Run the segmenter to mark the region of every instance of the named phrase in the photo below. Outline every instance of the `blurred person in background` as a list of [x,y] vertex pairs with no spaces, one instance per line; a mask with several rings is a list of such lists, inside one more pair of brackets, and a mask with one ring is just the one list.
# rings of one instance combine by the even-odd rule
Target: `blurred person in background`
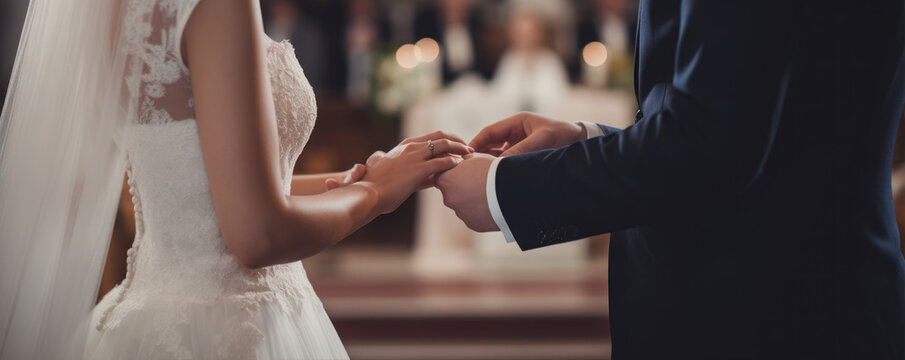
[[326,83],[326,77],[330,75],[326,66],[328,62],[324,35],[315,18],[305,12],[300,0],[270,0],[262,4],[268,5],[266,13],[269,17],[265,31],[272,39],[278,42],[287,41],[292,44],[297,58],[302,68],[306,70],[306,76],[313,87],[317,89]]
[[370,99],[371,85],[375,61],[374,57],[377,46],[382,42],[386,42],[389,36],[389,24],[385,19],[378,16],[373,0],[351,0],[349,3],[347,24],[345,30],[346,60],[346,70],[347,76],[346,91],[347,99],[352,103],[358,105],[364,104]]
[[503,114],[509,114],[520,111],[529,111],[552,116],[558,112],[561,103],[569,88],[568,76],[562,60],[552,48],[554,29],[542,6],[538,6],[536,2],[520,0],[514,0],[509,3],[507,27],[509,44],[491,81],[489,94],[491,105]]
[[576,34],[578,49],[591,42],[598,41],[606,45],[610,52],[626,52],[631,54],[634,50],[634,46],[636,21],[633,17],[629,6],[632,0],[593,0],[592,11],[583,13],[579,21]]
[[482,56],[482,49],[480,38],[483,27],[481,16],[471,0],[442,0],[431,2],[416,15],[414,22],[415,39],[432,38],[440,44],[441,52],[443,84],[451,83],[463,75],[471,73],[479,73],[478,64]]
[[[570,89],[568,75],[562,60],[554,50],[555,34],[563,30],[559,25],[558,15],[565,12],[560,1],[511,0],[500,7],[506,39],[502,57],[489,83],[475,74],[461,76],[438,94],[425,99],[410,110],[404,121],[404,134],[415,134],[431,129],[443,129],[467,138],[476,135],[482,128],[507,115],[520,111],[532,111],[549,116],[561,116],[561,106]],[[454,218],[455,214],[444,206],[439,191],[427,191],[419,195],[415,231],[415,248],[413,262],[415,270],[421,275],[444,275],[467,272],[483,264],[473,260],[490,256],[496,261],[499,249],[509,255],[509,248],[497,249],[485,246],[500,234],[475,234]],[[541,262],[544,255],[551,255],[556,251],[549,251],[527,261]],[[449,1],[443,3],[460,6],[468,2]],[[517,260],[510,263],[517,267]]]

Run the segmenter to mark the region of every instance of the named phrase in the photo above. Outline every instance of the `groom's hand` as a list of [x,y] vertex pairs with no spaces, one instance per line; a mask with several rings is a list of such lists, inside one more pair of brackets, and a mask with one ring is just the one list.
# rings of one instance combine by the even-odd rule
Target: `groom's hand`
[[486,192],[486,183],[489,169],[494,157],[489,155],[477,154],[466,155],[464,160],[455,167],[436,176],[436,187],[441,190],[445,205],[455,211],[456,215],[472,230],[480,232],[499,231],[498,227],[493,219],[489,209]]
[[469,145],[479,152],[495,154],[506,156],[553,148],[561,147],[583,139],[587,137],[586,129],[580,125],[546,118],[532,113],[522,112],[486,127],[476,135]]

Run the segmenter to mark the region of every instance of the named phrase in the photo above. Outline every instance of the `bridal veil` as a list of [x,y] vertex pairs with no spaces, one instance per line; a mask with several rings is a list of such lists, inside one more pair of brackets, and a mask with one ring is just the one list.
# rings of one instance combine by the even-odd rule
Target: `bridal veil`
[[31,0],[28,10],[7,95],[0,119],[0,327],[0,359],[52,359],[80,357],[87,332],[89,315],[94,303],[123,178],[124,168],[122,145],[118,140],[132,108],[123,83],[125,58],[120,30],[121,0]]

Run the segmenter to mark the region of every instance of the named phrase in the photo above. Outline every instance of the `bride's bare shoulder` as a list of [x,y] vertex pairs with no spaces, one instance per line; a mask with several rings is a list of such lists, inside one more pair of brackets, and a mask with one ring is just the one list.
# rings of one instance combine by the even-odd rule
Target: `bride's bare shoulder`
[[259,0],[174,0],[179,1],[197,2],[192,12],[188,16],[182,38],[181,45],[183,60],[189,60],[189,53],[188,43],[192,37],[198,36],[203,37],[206,42],[216,43],[225,46],[232,44],[247,44],[244,37],[253,36],[263,32],[263,24]]
[[260,4],[259,0],[167,0],[184,2],[190,5],[193,9],[185,29],[204,27],[227,27],[235,25],[250,24],[254,26],[263,28]]

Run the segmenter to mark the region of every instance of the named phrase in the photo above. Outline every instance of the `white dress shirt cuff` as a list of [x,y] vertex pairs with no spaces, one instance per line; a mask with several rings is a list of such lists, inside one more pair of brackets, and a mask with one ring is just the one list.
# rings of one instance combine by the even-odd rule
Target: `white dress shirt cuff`
[[601,136],[605,136],[605,133],[601,127],[596,124],[584,121],[579,121],[578,124],[585,128],[587,135],[587,140],[592,138]]
[[[488,205],[493,219],[504,236],[507,243],[516,241],[508,225],[505,220],[496,195],[496,187],[495,183],[497,167],[502,158],[495,158],[491,164],[488,173],[486,185],[486,192]],[[588,139],[605,135],[604,130],[594,123],[579,121],[578,124],[585,128]]]
[[497,167],[502,158],[497,158],[492,161],[488,172],[486,186],[486,192],[489,208],[494,221],[504,236],[507,243],[516,241],[507,223],[506,222],[501,209],[499,205],[495,189],[495,182]]

